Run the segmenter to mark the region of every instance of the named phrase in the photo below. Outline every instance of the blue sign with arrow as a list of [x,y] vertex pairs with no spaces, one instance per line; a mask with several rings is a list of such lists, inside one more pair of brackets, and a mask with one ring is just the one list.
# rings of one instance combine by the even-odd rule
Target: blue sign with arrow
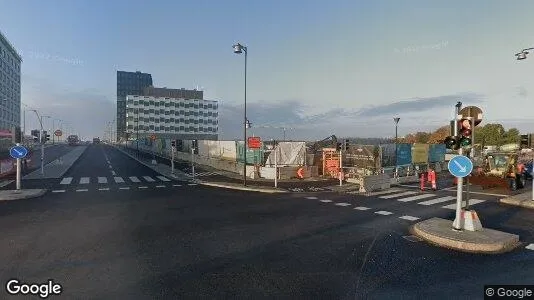
[[468,176],[473,170],[473,164],[472,162],[468,157],[459,155],[451,159],[448,164],[448,169],[450,173],[454,176],[458,178],[462,178]]
[[24,158],[28,154],[28,150],[23,146],[15,146],[11,148],[10,149],[10,156],[16,159]]

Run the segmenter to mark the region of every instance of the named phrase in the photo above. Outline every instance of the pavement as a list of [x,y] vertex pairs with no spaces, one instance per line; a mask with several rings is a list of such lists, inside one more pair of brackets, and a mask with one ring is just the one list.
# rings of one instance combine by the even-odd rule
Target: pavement
[[23,179],[48,179],[59,178],[63,176],[68,170],[80,157],[86,150],[87,146],[77,146],[72,148],[70,151],[54,160],[50,161],[51,157],[43,168],[43,175],[40,169],[36,170],[31,173],[24,176]]
[[512,196],[500,199],[500,202],[504,204],[522,207],[532,209],[534,209],[534,202],[533,198],[532,191],[528,192],[527,192]]
[[[507,253],[495,256],[458,252],[424,243],[410,232],[410,226],[422,220],[437,218],[452,220],[455,211],[448,208],[451,191],[421,192],[399,186],[386,193],[365,195],[335,192],[261,193],[223,189],[165,177],[113,147],[105,145],[91,145],[62,178],[23,180],[23,185],[48,188],[51,192],[34,199],[0,202],[0,259],[3,263],[0,273],[2,283],[13,277],[25,282],[41,283],[51,279],[63,287],[62,298],[73,299],[131,299],[237,298],[382,299],[442,298],[447,299],[483,299],[483,285],[490,283],[530,284],[534,267],[534,211],[499,204],[499,196],[477,195],[478,202],[473,205],[485,227],[519,235],[522,245]],[[19,299],[2,293],[1,299]]]

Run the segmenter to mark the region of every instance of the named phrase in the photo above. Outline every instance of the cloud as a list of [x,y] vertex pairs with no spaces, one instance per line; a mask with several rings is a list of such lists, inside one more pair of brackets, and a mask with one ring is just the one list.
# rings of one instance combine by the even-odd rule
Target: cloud
[[525,87],[521,86],[517,88],[517,95],[521,96],[522,97],[528,97],[528,92]]

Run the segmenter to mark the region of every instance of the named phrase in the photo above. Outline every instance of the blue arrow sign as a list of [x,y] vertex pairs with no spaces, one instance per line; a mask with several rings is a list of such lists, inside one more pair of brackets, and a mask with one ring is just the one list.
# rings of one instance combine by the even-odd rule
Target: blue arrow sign
[[468,176],[473,170],[473,164],[471,160],[467,157],[458,155],[460,156],[456,156],[449,161],[448,165],[448,169],[451,174],[456,177],[461,178]]
[[23,146],[15,146],[11,148],[10,149],[10,156],[16,159],[23,158],[28,154],[28,150]]

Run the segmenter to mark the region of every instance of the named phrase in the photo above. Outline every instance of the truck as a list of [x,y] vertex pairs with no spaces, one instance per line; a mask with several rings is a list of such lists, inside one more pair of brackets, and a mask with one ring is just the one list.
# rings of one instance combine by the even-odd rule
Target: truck
[[67,142],[69,146],[77,146],[80,142],[79,137],[76,135],[69,135],[67,138]]
[[93,138],[93,144],[99,144],[100,143],[100,139],[98,137],[94,137],[96,138]]

